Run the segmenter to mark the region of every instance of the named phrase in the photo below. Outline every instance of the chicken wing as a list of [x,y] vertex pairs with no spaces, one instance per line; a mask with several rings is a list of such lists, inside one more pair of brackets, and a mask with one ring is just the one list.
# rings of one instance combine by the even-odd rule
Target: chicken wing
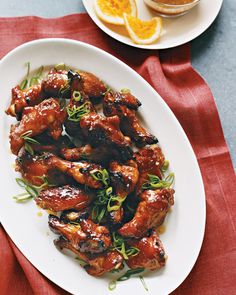
[[72,244],[62,237],[59,237],[59,239],[55,240],[54,243],[58,248],[62,250],[64,248],[65,248],[71,251],[77,255],[77,257],[85,263],[84,267],[88,274],[92,275],[93,276],[101,276],[104,274],[113,270],[118,270],[123,268],[123,256],[119,253],[116,251],[110,251],[99,254],[93,255],[92,256],[87,253],[83,253],[78,251],[76,248],[71,245]]
[[53,211],[56,212],[66,210],[73,208],[79,210],[81,210],[87,207],[90,203],[92,199],[92,195],[85,192],[82,188],[69,185],[65,185],[60,187],[50,188],[42,190],[37,198],[35,198],[36,204],[40,207],[44,209],[48,209]]
[[[120,122],[120,127],[123,133],[128,136],[134,141],[136,145],[140,147],[144,146],[148,144],[153,144],[158,142],[157,138],[151,134],[142,126],[138,119],[136,115],[136,110],[140,104],[138,100],[133,96],[129,93],[125,94],[108,92],[105,96],[103,102],[103,110],[105,115],[109,117],[117,115],[120,119],[121,123]],[[136,104],[134,103],[136,99]]]
[[106,145],[115,149],[119,152],[122,160],[127,160],[131,158],[133,153],[131,147],[131,142],[129,138],[124,136],[120,130],[119,126],[120,122],[119,117],[115,116],[107,118],[100,115],[96,113],[89,113],[81,118],[80,124],[83,134],[85,138],[91,145],[95,147],[101,145]]
[[72,247],[81,252],[100,253],[108,249],[111,245],[111,240],[110,235],[108,230],[105,226],[101,226],[96,224],[92,221],[88,219],[81,220],[81,222],[77,224],[63,223],[58,217],[53,215],[49,215],[49,226],[51,230],[55,233],[63,236],[70,243]]
[[162,224],[170,207],[174,204],[174,189],[159,189],[157,190],[145,190],[140,196],[141,201],[138,206],[135,214],[132,220],[121,227],[118,231],[122,236],[127,237],[139,238],[144,236],[148,230],[158,226]]
[[106,91],[106,87],[104,83],[98,78],[93,74],[88,72],[80,71],[76,73],[72,71],[69,71],[68,74],[68,78],[70,79],[75,75],[73,74],[77,74],[79,78],[78,91],[82,91],[87,95],[88,95],[90,99],[95,99],[95,103],[99,98],[101,98]]
[[57,140],[61,136],[62,130],[62,125],[66,118],[66,114],[64,110],[62,110],[58,102],[54,99],[48,99],[33,107],[29,107],[25,108],[22,117],[21,121],[15,125],[11,125],[10,137],[10,141],[11,149],[13,154],[17,155],[20,149],[24,144],[24,139],[22,136],[28,132],[30,132],[30,137],[33,137],[47,130],[53,139]]
[[149,237],[144,237],[140,240],[132,240],[128,242],[130,245],[138,249],[139,249],[139,253],[135,256],[130,256],[128,260],[126,262],[128,266],[132,269],[140,268],[144,268],[150,270],[155,270],[159,269],[164,266],[165,266],[166,260],[165,250],[164,249],[162,243],[159,238],[155,230],[154,229]]
[[65,159],[69,161],[87,160],[91,162],[98,163],[103,163],[103,165],[107,166],[110,162],[112,160],[119,160],[120,158],[119,152],[111,147],[107,146],[103,146],[93,147],[89,144],[79,147],[69,148],[65,147],[60,150],[60,155]]
[[47,76],[42,82],[42,88],[47,98],[48,97],[57,97],[61,96],[69,98],[70,96],[70,87],[67,72],[66,70],[56,70],[55,68],[50,70]]
[[161,168],[165,162],[165,158],[160,147],[158,146],[153,146],[151,147],[147,147],[139,150],[138,152],[134,153],[134,158],[137,163],[140,174],[138,183],[136,189],[138,196],[141,192],[143,183],[148,179],[148,174],[155,175],[156,175],[161,179],[162,179]]
[[[139,172],[137,166],[137,164],[132,160],[131,160],[124,164],[120,164],[119,162],[114,161],[110,163],[109,173],[110,171],[111,184],[114,189],[114,194],[119,198],[119,202],[115,201],[110,204],[111,207],[119,204],[123,202],[130,193],[133,192],[138,181],[139,176]],[[122,205],[118,210],[110,212],[110,220],[111,218],[112,223],[117,224],[121,222],[123,217],[123,210]]]
[[47,159],[47,163],[49,167],[56,169],[74,178],[75,181],[81,184],[87,185],[89,187],[97,189],[102,187],[102,183],[94,178],[92,175],[96,172],[103,169],[100,165],[83,161],[84,162],[72,162],[64,160],[52,154],[48,154]]
[[12,96],[10,105],[6,111],[7,114],[17,118],[19,120],[21,119],[22,113],[25,107],[32,106],[34,106],[40,103],[44,98],[44,94],[42,90],[41,84],[37,84],[23,90],[22,91],[19,85],[18,85],[12,89]]
[[20,172],[24,180],[25,179],[26,180],[31,184],[38,186],[42,185],[44,182],[44,178],[47,178],[49,182],[55,185],[62,185],[67,184],[72,182],[71,179],[61,172],[49,166],[47,162],[47,156],[46,154],[40,155],[33,155],[33,156],[25,152],[23,152],[17,157],[16,162],[16,171]]

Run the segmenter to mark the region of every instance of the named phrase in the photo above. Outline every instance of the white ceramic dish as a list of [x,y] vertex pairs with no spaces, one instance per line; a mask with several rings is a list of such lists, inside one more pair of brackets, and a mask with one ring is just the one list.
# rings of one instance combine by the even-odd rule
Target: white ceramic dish
[[[90,276],[79,266],[78,261],[58,251],[53,244],[54,235],[48,228],[46,211],[41,218],[37,214],[39,210],[33,201],[23,204],[16,204],[11,197],[21,192],[15,181],[16,173],[13,168],[14,158],[10,153],[8,139],[10,124],[16,121],[6,116],[4,111],[9,103],[11,90],[25,75],[24,63],[29,60],[32,70],[36,69],[42,65],[52,65],[62,62],[80,69],[90,71],[97,75],[112,87],[118,90],[127,86],[142,102],[141,113],[144,118],[148,127],[159,139],[165,154],[171,165],[171,170],[175,172],[176,177],[175,186],[175,206],[166,221],[166,231],[161,237],[169,258],[166,266],[162,271],[152,273],[145,279],[149,289],[149,294],[168,294],[180,285],[190,272],[196,260],[200,250],[204,234],[205,222],[205,200],[203,184],[196,159],[190,144],[183,130],[174,115],[162,99],[149,84],[125,64],[112,56],[101,50],[86,44],[70,40],[60,39],[44,39],[25,44],[13,50],[0,62],[0,118],[1,122],[0,133],[1,146],[0,151],[1,173],[0,171],[1,194],[0,219],[4,227],[14,242],[21,251],[35,267],[51,280],[66,290],[74,294],[85,295],[92,295],[95,290],[97,295],[109,294],[108,287],[109,277],[95,278]],[[138,278],[134,278],[119,284],[112,294],[116,295],[120,294],[127,295],[135,290],[136,295],[147,294]]]
[[[188,13],[179,17],[170,19],[164,18],[163,21],[163,31],[160,40],[150,45],[138,45],[133,42],[128,35],[124,27],[106,24],[99,19],[96,14],[93,7],[93,0],[82,0],[85,8],[92,19],[100,29],[115,39],[125,44],[139,48],[150,49],[165,49],[175,47],[186,43],[194,39],[203,33],[212,23],[218,14],[224,0],[201,0],[199,4]],[[136,0],[138,11],[138,16],[142,19],[147,20],[157,15],[154,10],[150,9],[142,0]]]

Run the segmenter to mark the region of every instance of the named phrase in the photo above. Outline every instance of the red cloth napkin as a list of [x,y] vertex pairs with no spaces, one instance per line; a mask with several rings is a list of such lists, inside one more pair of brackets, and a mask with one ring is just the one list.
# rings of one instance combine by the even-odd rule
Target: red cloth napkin
[[[148,51],[132,48],[119,43],[109,37],[96,27],[87,15],[81,14],[54,19],[44,19],[36,17],[6,18],[0,18],[0,57],[4,56],[8,51],[25,42],[39,38],[58,37],[70,38],[87,42],[103,49],[118,57],[136,70],[141,75],[157,90],[173,111],[184,129],[193,147],[200,166],[205,186],[207,207],[207,220],[205,237],[201,252],[196,264],[188,277],[184,282],[174,293],[184,295],[209,294],[236,294],[236,247],[235,243],[236,199],[235,173],[233,169],[229,153],[224,137],[217,110],[211,91],[205,82],[192,67],[190,61],[190,50],[189,45],[163,51]],[[1,227],[0,232],[0,294],[35,294],[44,295],[69,294],[52,283],[36,270],[20,252]]]

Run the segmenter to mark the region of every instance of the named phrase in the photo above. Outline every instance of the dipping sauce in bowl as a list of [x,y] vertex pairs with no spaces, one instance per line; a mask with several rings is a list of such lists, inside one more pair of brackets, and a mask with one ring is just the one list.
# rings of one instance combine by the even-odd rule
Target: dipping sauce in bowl
[[144,0],[144,1],[147,5],[153,9],[160,15],[166,17],[173,17],[185,14],[186,13],[200,2],[200,0]]

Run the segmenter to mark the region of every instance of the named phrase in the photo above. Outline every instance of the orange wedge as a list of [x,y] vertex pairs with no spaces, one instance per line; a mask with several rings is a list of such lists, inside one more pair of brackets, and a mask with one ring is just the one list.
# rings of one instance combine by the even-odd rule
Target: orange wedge
[[162,28],[162,19],[159,17],[155,17],[150,20],[146,21],[144,21],[131,15],[124,13],[125,26],[131,38],[135,43],[140,44],[147,45],[145,44],[150,44],[159,39],[161,34]]
[[94,5],[95,11],[99,18],[105,22],[117,25],[124,25],[124,21],[123,14],[125,13],[128,15],[136,16],[137,14],[137,9],[135,0],[94,0]]

